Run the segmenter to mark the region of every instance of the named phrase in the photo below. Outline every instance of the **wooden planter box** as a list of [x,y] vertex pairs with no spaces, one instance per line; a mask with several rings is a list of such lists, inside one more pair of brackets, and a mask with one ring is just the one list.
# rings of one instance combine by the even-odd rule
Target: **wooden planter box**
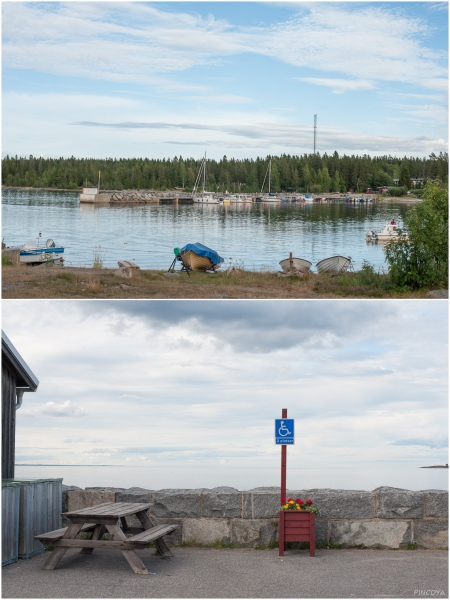
[[310,546],[310,556],[315,556],[315,513],[307,511],[280,511],[279,528],[279,555],[284,556],[284,550],[285,542],[309,542]]

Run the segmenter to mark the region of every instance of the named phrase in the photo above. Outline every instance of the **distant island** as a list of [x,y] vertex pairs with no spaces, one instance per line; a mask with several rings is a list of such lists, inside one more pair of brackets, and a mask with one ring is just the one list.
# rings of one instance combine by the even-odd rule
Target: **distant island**
[[429,466],[419,467],[422,468],[448,468],[448,464],[444,464],[446,465],[437,465]]

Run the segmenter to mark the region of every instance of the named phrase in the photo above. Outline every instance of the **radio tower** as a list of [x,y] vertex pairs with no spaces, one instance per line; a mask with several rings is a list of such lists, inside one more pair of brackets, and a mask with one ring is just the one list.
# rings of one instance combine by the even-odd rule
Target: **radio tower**
[[317,115],[314,115],[314,156],[316,153],[316,144],[317,126]]

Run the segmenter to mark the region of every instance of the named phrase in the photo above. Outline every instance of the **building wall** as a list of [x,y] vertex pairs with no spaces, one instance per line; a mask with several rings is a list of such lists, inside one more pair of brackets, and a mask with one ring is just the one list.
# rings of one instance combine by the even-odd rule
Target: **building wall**
[[[148,513],[154,524],[175,523],[179,525],[178,529],[166,538],[169,544],[176,545],[193,543],[208,545],[218,542],[225,544],[232,543],[239,547],[274,546],[278,539],[278,521],[280,501],[279,488],[258,488],[247,491],[239,491],[233,488],[152,490],[141,488],[89,488],[83,489],[63,486],[63,511],[70,511],[107,502],[128,502],[151,503]],[[316,519],[316,544],[326,546],[361,547],[391,549],[413,548],[448,548],[448,492],[441,490],[412,491],[387,487],[381,487],[371,491],[335,490],[331,489],[288,490],[288,497],[307,499],[311,498],[321,511],[321,516]],[[136,518],[130,525],[140,526]]]
[[4,359],[2,362],[2,479],[14,478],[15,448],[15,434],[16,412],[15,406],[16,400],[16,380],[14,372],[10,367],[8,362]]

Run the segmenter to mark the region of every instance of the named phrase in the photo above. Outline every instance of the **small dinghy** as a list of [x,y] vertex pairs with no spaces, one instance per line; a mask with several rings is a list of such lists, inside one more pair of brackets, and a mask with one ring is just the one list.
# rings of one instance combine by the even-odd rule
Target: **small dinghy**
[[382,231],[378,232],[371,231],[367,232],[366,237],[366,242],[387,242],[393,240],[408,240],[408,235],[405,233],[400,234],[397,228],[396,220],[392,220],[390,223],[386,223]]
[[284,272],[287,273],[291,272],[291,265],[290,261],[292,260],[292,271],[296,272],[297,271],[303,273],[308,273],[312,264],[311,262],[304,259],[298,258],[293,257],[292,259],[288,258],[281,261],[279,263]]
[[340,255],[336,255],[319,261],[316,265],[318,272],[342,273],[345,272],[351,263],[351,257],[345,257]]

